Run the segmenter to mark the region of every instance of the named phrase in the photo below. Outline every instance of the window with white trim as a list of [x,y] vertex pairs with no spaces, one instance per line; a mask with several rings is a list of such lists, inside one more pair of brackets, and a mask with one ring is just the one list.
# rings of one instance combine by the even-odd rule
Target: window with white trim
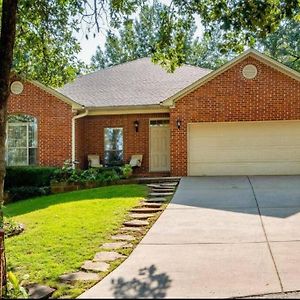
[[27,115],[9,115],[7,125],[7,141],[6,145],[7,149],[7,153],[6,157],[7,165],[12,166],[20,166],[33,165],[37,164],[37,121],[34,117]]
[[111,165],[109,166],[117,165],[121,165],[123,162],[123,128],[105,128],[104,131],[104,159],[105,165]]

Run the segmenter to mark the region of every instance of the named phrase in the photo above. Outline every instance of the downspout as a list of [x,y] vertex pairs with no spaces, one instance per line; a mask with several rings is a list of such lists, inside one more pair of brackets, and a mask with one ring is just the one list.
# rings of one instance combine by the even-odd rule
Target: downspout
[[75,123],[76,119],[78,119],[84,117],[88,115],[88,110],[86,110],[86,111],[73,117],[72,120],[72,164],[75,169],[75,164],[73,162],[75,161],[76,157],[76,140]]

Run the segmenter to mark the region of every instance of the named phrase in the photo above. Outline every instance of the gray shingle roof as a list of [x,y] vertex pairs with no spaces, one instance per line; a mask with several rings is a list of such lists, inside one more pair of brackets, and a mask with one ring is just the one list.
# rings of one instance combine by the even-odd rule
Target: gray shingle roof
[[149,57],[140,59],[97,71],[89,74],[78,77],[75,81],[67,84],[58,90],[61,93],[82,105],[89,107],[123,106],[140,105],[149,105],[158,104],[162,101],[172,96],[181,90],[212,71],[204,68],[185,65],[179,68],[173,73],[168,73],[161,67],[152,63]]

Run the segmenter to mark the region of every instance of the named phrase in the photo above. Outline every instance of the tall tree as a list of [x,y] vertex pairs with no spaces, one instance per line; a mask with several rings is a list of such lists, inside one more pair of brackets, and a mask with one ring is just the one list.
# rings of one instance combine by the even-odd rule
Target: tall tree
[[[160,41],[163,23],[165,22],[165,17],[168,13],[169,7],[156,1],[154,1],[153,5],[143,5],[139,14],[135,20],[125,20],[120,26],[117,33],[113,33],[112,31],[108,31],[105,45],[103,51],[100,46],[97,49],[95,54],[91,60],[91,67],[94,69],[103,68],[139,58],[149,56],[153,54]],[[182,53],[181,58],[182,62],[186,62],[186,59],[190,52],[196,27],[194,26],[187,26],[187,30],[177,33],[181,35],[180,46],[182,49]],[[179,44],[173,39],[170,43],[176,48]],[[181,25],[187,24],[189,20],[183,20]]]
[[273,33],[266,36],[266,38],[258,39],[257,43],[257,47],[261,49],[267,54],[272,57],[276,59],[286,65],[300,72],[300,23],[294,20],[288,20],[282,22],[278,29]]
[[3,196],[5,169],[6,164],[5,159],[5,149],[6,131],[7,109],[7,102],[9,95],[9,87],[13,57],[13,51],[14,47],[16,30],[17,14],[17,0],[2,0],[1,28],[0,43],[0,207],[0,226],[3,227],[3,211],[2,213]]

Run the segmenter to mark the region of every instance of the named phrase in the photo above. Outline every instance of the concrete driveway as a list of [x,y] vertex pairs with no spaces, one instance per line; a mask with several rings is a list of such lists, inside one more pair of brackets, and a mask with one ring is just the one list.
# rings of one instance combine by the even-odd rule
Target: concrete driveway
[[300,290],[300,176],[241,176],[239,177],[191,177],[183,178],[171,203],[127,260],[103,280],[81,296],[83,298],[162,298],[166,297],[177,298],[196,298],[211,297],[218,298],[237,297]]

